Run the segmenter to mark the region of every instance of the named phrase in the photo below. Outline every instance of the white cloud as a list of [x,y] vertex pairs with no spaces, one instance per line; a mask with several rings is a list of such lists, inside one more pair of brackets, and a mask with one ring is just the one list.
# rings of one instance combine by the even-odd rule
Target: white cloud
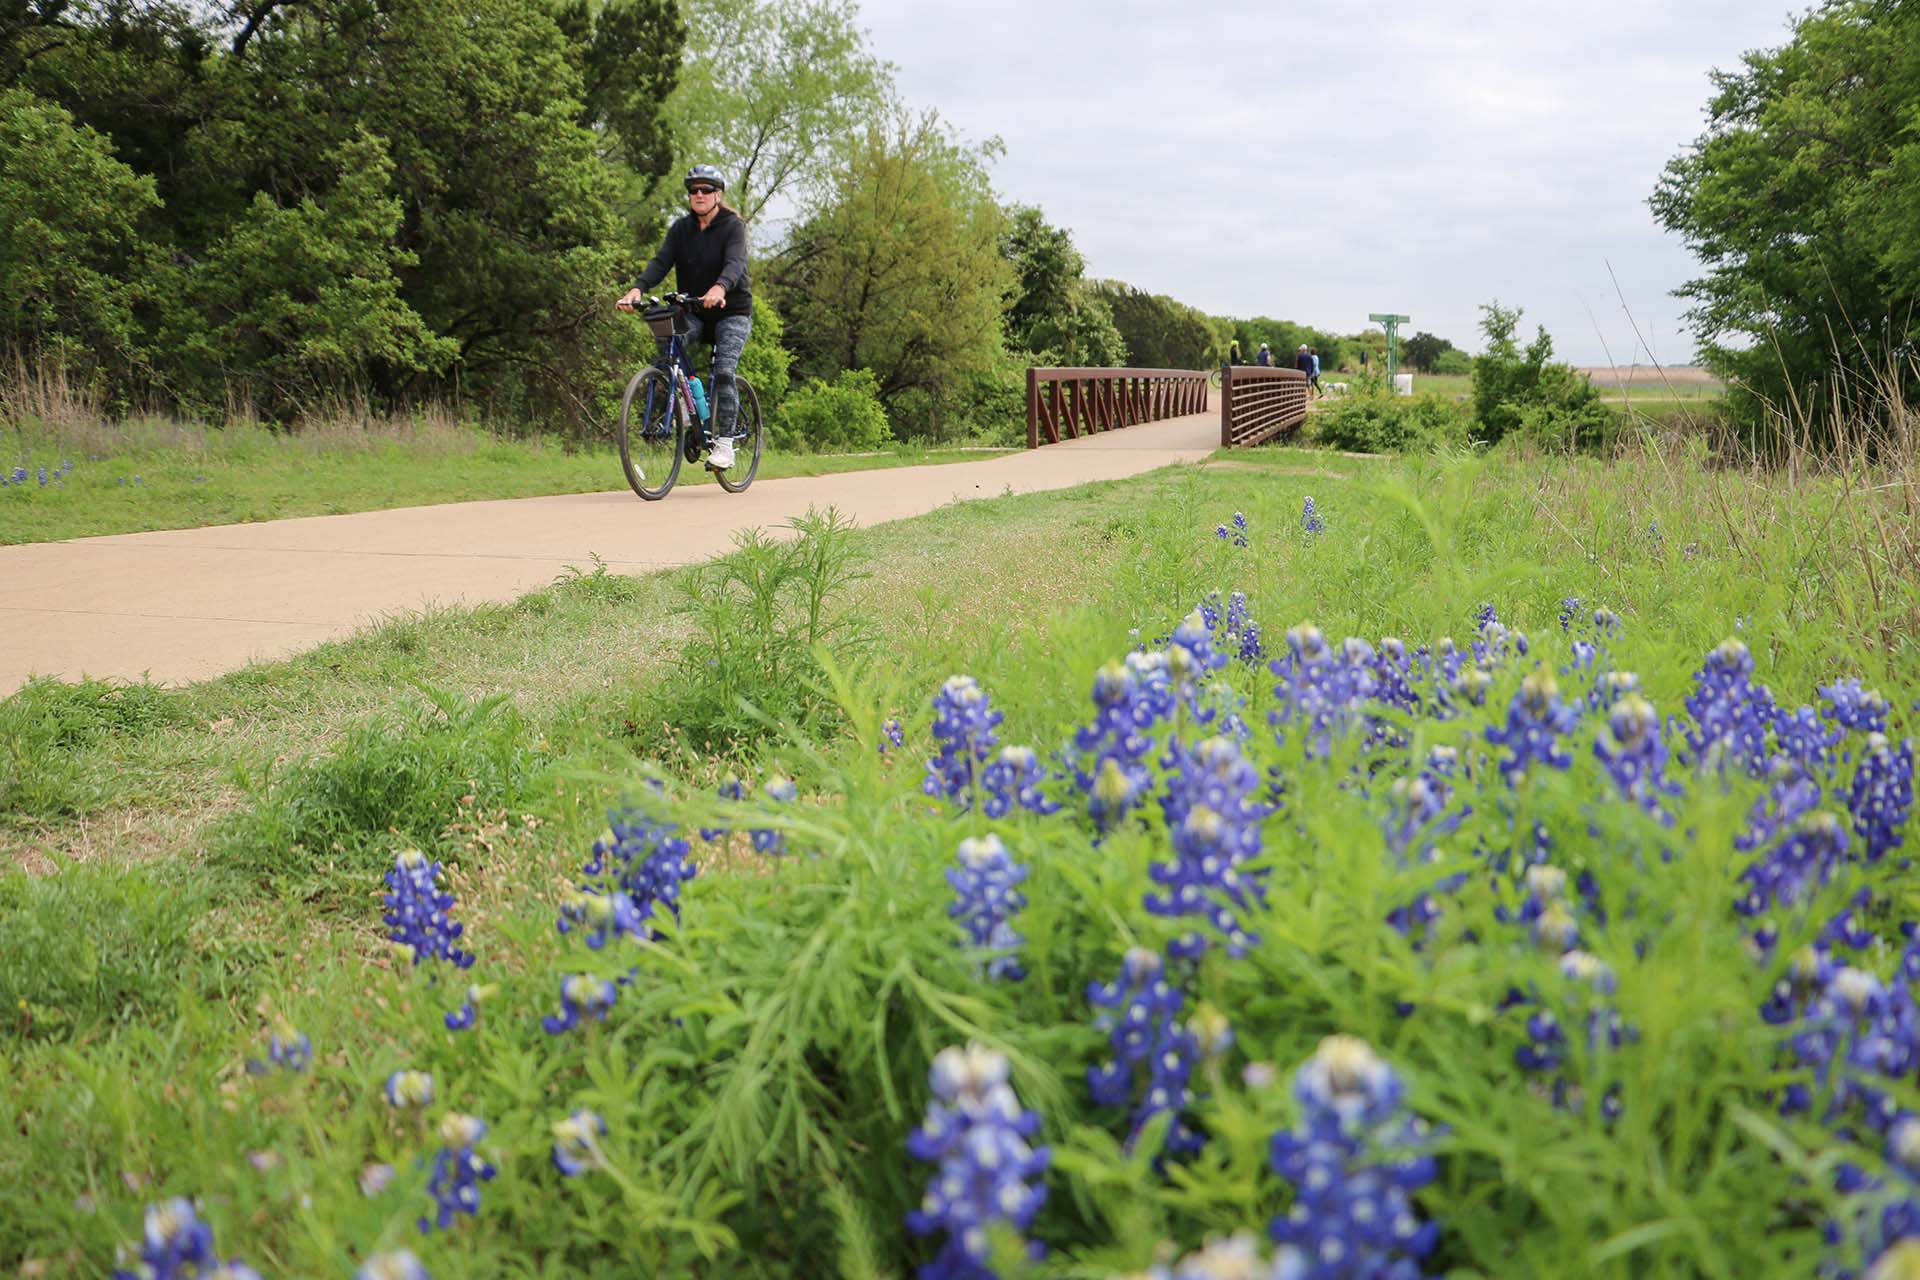
[[1776,0],[1447,0],[1400,0],[1400,12],[1381,17],[1372,5],[1227,2],[1177,5],[1137,0],[987,0],[935,6],[920,0],[863,0],[861,19],[911,104],[935,107],[966,136],[1006,142],[994,179],[1003,196],[1040,204],[1051,220],[1071,228],[1095,275],[1113,276],[1223,314],[1269,314],[1347,332],[1363,327],[1367,313],[1391,308],[1463,346],[1477,346],[1477,305],[1496,296],[1553,332],[1559,354],[1580,364],[1630,358],[1636,343],[1607,267],[1661,360],[1686,360],[1692,350],[1673,291],[1697,270],[1683,246],[1656,226],[1645,203],[1665,162],[1701,131],[1711,67],[1732,67],[1746,49],[1777,45],[1787,37],[1789,8]]

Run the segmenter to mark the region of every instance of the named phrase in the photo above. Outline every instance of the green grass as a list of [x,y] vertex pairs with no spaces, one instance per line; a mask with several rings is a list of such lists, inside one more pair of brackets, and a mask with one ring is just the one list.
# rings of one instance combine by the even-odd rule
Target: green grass
[[[117,427],[85,422],[56,431],[29,425],[0,440],[0,473],[25,466],[27,482],[0,486],[0,545],[454,502],[610,490],[626,486],[616,452],[609,447],[569,448],[550,441],[505,439],[438,421],[393,421],[372,430],[323,425],[288,436],[245,425],[216,430],[162,422]],[[980,452],[900,447],[873,454],[840,455],[765,453],[758,476],[766,479],[978,459]],[[685,468],[681,484],[713,483],[704,469]],[[37,483],[44,466],[50,483]]]
[[[1358,460],[1277,448],[1084,489],[959,504],[917,519],[811,542],[812,569],[749,546],[723,571],[573,576],[512,605],[438,613],[164,696],[27,692],[0,706],[0,726],[39,725],[18,759],[68,762],[73,803],[0,812],[0,842],[36,874],[0,883],[0,994],[32,1011],[0,1041],[0,1262],[97,1275],[159,1194],[196,1194],[221,1248],[270,1274],[344,1276],[373,1249],[413,1247],[439,1280],[510,1275],[906,1275],[931,1253],[898,1225],[927,1176],[904,1156],[934,1050],[976,1038],[1003,1049],[1055,1155],[1039,1234],[1054,1247],[1050,1274],[1105,1276],[1282,1212],[1287,1195],[1266,1165],[1268,1136],[1295,1119],[1285,1078],[1333,1030],[1365,1037],[1406,1076],[1412,1106],[1446,1128],[1420,1209],[1443,1222],[1435,1272],[1571,1276],[1805,1276],[1818,1264],[1835,1159],[1884,1166],[1809,1118],[1774,1115],[1782,1059],[1756,1012],[1791,951],[1864,885],[1883,894],[1868,923],[1885,936],[1920,904],[1890,868],[1849,868],[1785,929],[1775,964],[1748,955],[1731,842],[1759,788],[1739,778],[1689,792],[1669,829],[1600,799],[1588,725],[1574,736],[1575,769],[1508,789],[1485,740],[1533,662],[1496,663],[1484,707],[1405,723],[1409,746],[1360,771],[1357,737],[1319,761],[1269,738],[1272,675],[1231,665],[1212,679],[1209,706],[1244,716],[1257,760],[1286,777],[1288,812],[1263,824],[1268,899],[1249,955],[1212,954],[1181,982],[1232,1019],[1236,1045],[1196,1074],[1207,1153],[1162,1171],[1086,1093],[1083,1072],[1105,1052],[1084,994],[1131,945],[1160,946],[1175,924],[1141,909],[1149,864],[1169,856],[1158,808],[1097,844],[1078,804],[1056,816],[956,814],[921,793],[932,693],[950,673],[971,673],[1004,715],[998,738],[1049,753],[1088,720],[1099,665],[1171,630],[1208,591],[1244,590],[1273,650],[1304,619],[1328,635],[1469,640],[1473,608],[1490,600],[1550,672],[1572,662],[1556,618],[1567,595],[1624,616],[1610,650],[1662,712],[1679,712],[1703,653],[1737,629],[1785,703],[1853,674],[1905,704],[1920,693],[1911,601],[1881,590],[1842,506],[1894,498],[1712,470],[1695,461]],[[1562,1107],[1513,1061],[1530,1009],[1502,1009],[1509,987],[1533,992],[1571,1028],[1585,1026],[1581,992],[1493,910],[1518,902],[1476,859],[1541,823],[1556,866],[1601,877],[1615,925],[1581,914],[1582,942],[1618,975],[1617,1009],[1638,1036],[1613,1053],[1570,1047],[1576,1093],[1622,1089],[1622,1119]],[[682,823],[782,830],[791,855],[759,859],[741,834],[696,849],[704,865],[661,943],[596,954],[552,926],[610,804],[653,796]],[[485,1117],[496,1178],[473,1221],[421,1238],[428,1131],[379,1099],[380,1081],[402,1066],[432,1071],[439,1103]],[[960,836],[993,831],[1028,866],[1024,982],[990,983],[956,940],[945,874]],[[377,860],[407,842],[442,855],[477,966],[458,977],[398,969],[379,943]],[[1387,853],[1388,775],[1437,744],[1459,747],[1474,810],[1431,863]],[[565,973],[633,972],[611,1018],[560,1037],[539,1030]],[[605,1117],[607,1168],[567,1181],[549,1163],[550,1122],[578,1106]],[[825,603],[866,628],[783,665],[748,662],[756,647],[807,634],[808,584],[838,578]],[[1421,951],[1381,923],[1388,909],[1474,868]],[[306,1077],[243,1074],[282,1019],[312,1036],[317,1063]],[[723,811],[711,791],[725,771],[794,777],[801,800]],[[440,1020],[469,981],[491,985],[474,1031],[450,1034]],[[752,715],[799,683],[811,694],[770,723]],[[1211,534],[1238,510],[1252,531],[1244,551]],[[358,1189],[368,1162],[400,1171],[383,1195]],[[905,720],[905,748],[878,751],[887,716]],[[1245,1066],[1274,1063],[1281,1087],[1244,1085]],[[1328,523],[1312,540],[1298,526],[1309,493]],[[719,729],[690,744],[685,706]]]

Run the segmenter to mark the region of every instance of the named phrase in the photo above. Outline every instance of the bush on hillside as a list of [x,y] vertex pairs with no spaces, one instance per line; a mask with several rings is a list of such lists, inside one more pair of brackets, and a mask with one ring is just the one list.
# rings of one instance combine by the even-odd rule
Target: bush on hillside
[[1482,305],[1482,330],[1488,340],[1487,352],[1473,360],[1472,406],[1477,439],[1496,444],[1511,434],[1523,436],[1527,442],[1546,449],[1598,449],[1610,438],[1613,419],[1588,377],[1568,365],[1552,361],[1552,339],[1543,328],[1538,328],[1535,339],[1522,350],[1514,337],[1522,309],[1501,307],[1497,301]]
[[1471,375],[1473,368],[1473,359],[1465,352],[1455,349],[1443,352],[1435,360],[1432,372],[1439,375],[1456,376]]
[[802,447],[825,451],[861,451],[884,447],[893,437],[885,410],[880,401],[877,380],[871,370],[861,368],[841,371],[830,380],[814,379],[789,392],[779,414],[772,419],[774,445],[783,448]]
[[1326,447],[1372,453],[1429,452],[1445,447],[1462,447],[1468,443],[1472,423],[1462,403],[1433,393],[1409,397],[1391,394],[1377,376],[1360,383],[1361,391],[1326,403],[1310,420],[1313,439]]

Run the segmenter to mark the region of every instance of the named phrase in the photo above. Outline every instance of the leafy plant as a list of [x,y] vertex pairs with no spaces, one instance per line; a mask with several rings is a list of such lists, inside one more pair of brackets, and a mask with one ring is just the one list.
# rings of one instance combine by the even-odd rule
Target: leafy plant
[[90,750],[113,739],[121,742],[187,719],[185,695],[149,684],[121,684],[92,680],[69,683],[50,678],[33,679],[0,704],[0,814],[44,818],[81,814],[99,807],[116,790],[116,775],[92,758]]
[[1532,444],[1551,449],[1595,449],[1609,439],[1614,419],[1591,380],[1570,366],[1552,361],[1553,341],[1542,326],[1523,351],[1514,337],[1523,310],[1503,307],[1496,301],[1482,305],[1482,327],[1488,349],[1473,361],[1472,403],[1477,438],[1496,444],[1511,433],[1521,433]]
[[407,715],[375,717],[350,727],[330,755],[306,758],[277,775],[270,772],[252,783],[252,804],[224,825],[216,840],[215,863],[265,879],[300,879],[331,866],[364,875],[383,864],[397,845],[452,852],[446,831],[465,803],[488,808],[520,804],[539,762],[522,719],[503,694],[468,702],[455,694],[422,684],[417,686],[426,701]]
[[[705,750],[738,749],[786,732],[820,732],[836,715],[825,686],[823,660],[844,671],[858,671],[871,644],[874,630],[843,598],[849,586],[867,575],[858,566],[851,521],[831,507],[789,520],[792,539],[773,539],[757,528],[737,534],[735,552],[684,574],[676,612],[692,620],[694,631],[676,675],[664,692],[659,717],[690,745]],[[641,726],[642,739],[653,740],[651,726]]]
[[782,448],[806,447],[818,450],[855,451],[881,448],[892,439],[885,409],[878,398],[878,384],[871,370],[863,369],[842,370],[830,380],[816,379],[805,383],[789,394],[775,423],[774,443]]
[[1314,440],[1329,447],[1375,453],[1425,452],[1466,445],[1470,431],[1470,417],[1460,403],[1448,397],[1428,393],[1410,397],[1394,394],[1379,374],[1355,379],[1358,390],[1324,403],[1309,419]]

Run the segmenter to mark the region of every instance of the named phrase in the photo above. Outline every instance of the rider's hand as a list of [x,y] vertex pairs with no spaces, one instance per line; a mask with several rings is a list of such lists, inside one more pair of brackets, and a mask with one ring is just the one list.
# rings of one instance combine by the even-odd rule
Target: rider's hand
[[630,311],[634,309],[635,304],[645,296],[640,288],[632,288],[615,303],[616,309],[623,311]]
[[725,305],[726,291],[721,285],[715,284],[700,298],[700,305],[706,309],[715,309]]

